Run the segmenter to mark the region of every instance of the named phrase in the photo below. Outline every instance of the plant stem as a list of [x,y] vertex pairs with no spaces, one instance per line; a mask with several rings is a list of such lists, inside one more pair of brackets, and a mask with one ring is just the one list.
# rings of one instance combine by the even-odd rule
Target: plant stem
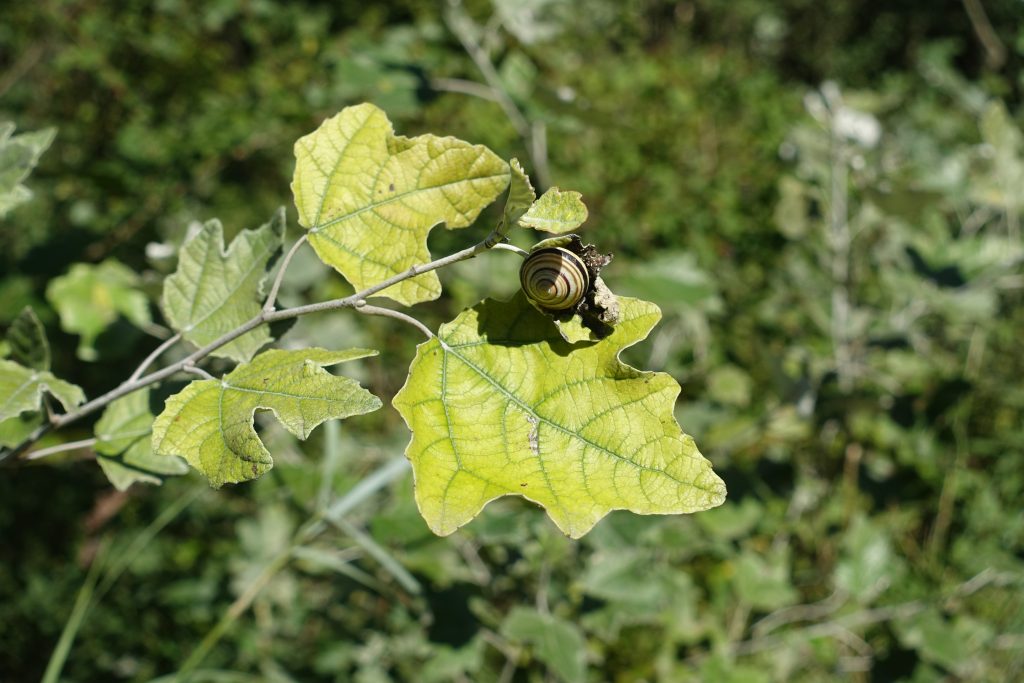
[[268,313],[274,311],[276,299],[287,269],[293,257],[300,247],[307,242],[308,233],[304,233],[292,246],[285,256],[274,280],[269,294],[263,307],[263,312]]
[[[264,310],[248,321],[179,361],[144,376],[127,380],[112,390],[84,404],[75,410],[62,415],[54,416],[52,422],[40,426],[20,445],[0,455],[0,462],[8,458],[19,456],[52,429],[66,426],[102,408],[121,397],[188,369],[219,348],[263,324],[294,318],[308,314],[347,308],[366,308],[365,299],[394,285],[416,276],[471,258],[496,246],[492,232],[486,239],[472,246],[425,264],[415,265],[403,272],[347,297],[274,311]],[[423,330],[430,332],[424,325]]]
[[162,343],[152,352],[148,355],[136,369],[129,378],[128,381],[132,381],[137,380],[150,365],[165,351],[182,338],[180,332],[171,336]]
[[[551,187],[550,171],[547,156],[546,129],[542,122],[531,125],[507,91],[500,76],[486,51],[476,40],[479,28],[462,7],[461,0],[448,0],[447,9],[444,14],[447,25],[459,41],[470,58],[483,76],[492,97],[486,97],[483,90],[475,90],[472,94],[496,101],[526,145],[538,177],[539,185],[543,188]],[[462,91],[467,93],[467,88],[462,85]]]
[[34,460],[46,457],[54,454],[85,448],[93,445],[97,442],[97,438],[89,438],[77,441],[68,442],[54,446],[34,451],[25,458],[27,460]]
[[411,316],[396,310],[380,307],[368,305],[363,302],[355,306],[355,310],[365,314],[389,317],[402,321],[415,327],[425,334],[428,339],[435,337],[432,331],[419,321]]

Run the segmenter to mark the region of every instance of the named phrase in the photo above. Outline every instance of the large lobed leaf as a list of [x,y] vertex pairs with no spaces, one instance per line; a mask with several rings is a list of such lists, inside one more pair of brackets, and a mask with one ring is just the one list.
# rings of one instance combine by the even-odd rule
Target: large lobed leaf
[[[282,245],[285,217],[282,207],[268,223],[255,230],[244,230],[239,233],[225,252],[222,225],[218,220],[210,220],[182,247],[176,272],[165,280],[162,303],[167,320],[189,341],[202,347],[241,325],[260,313],[262,288],[268,262]],[[268,325],[262,325],[216,350],[212,354],[238,361],[247,361],[271,338]]]
[[52,128],[13,136],[15,125],[9,122],[0,123],[0,218],[19,205],[29,200],[33,193],[22,183],[36,165],[41,155],[51,144],[57,131]]
[[[295,144],[296,166],[292,187],[300,223],[309,230],[309,241],[323,261],[341,272],[358,291],[430,260],[426,237],[433,227],[443,222],[448,229],[470,226],[482,209],[494,201],[509,183],[509,165],[485,147],[453,138],[424,135],[413,138],[396,136],[384,112],[369,103],[346,108]],[[441,290],[436,273],[430,272],[389,287],[380,294],[407,305],[438,298]]]
[[138,327],[145,327],[151,323],[148,301],[144,293],[139,290],[140,280],[136,273],[116,260],[109,259],[97,265],[82,263],[75,263],[66,275],[53,279],[47,288],[46,296],[60,316],[61,326],[65,331],[82,335],[77,351],[79,357],[85,360],[96,360],[97,353],[93,345],[100,333],[122,316]]
[[149,408],[150,394],[148,388],[127,395],[111,403],[106,409],[95,427],[97,461],[110,482],[119,490],[126,490],[132,483],[139,482],[160,485],[165,477],[184,474],[188,469],[186,463],[177,457],[158,456],[152,452],[150,437],[154,418]]
[[516,493],[544,506],[556,525],[571,537],[580,537],[612,509],[625,509],[642,514],[695,512],[717,506],[725,499],[725,486],[672,416],[680,386],[667,374],[639,371],[618,361],[619,351],[645,338],[661,316],[657,306],[637,299],[621,298],[621,319],[610,336],[599,342],[571,345],[563,340],[550,320],[534,309],[520,292],[508,302],[486,300],[440,328],[439,336],[419,346],[406,383],[393,402],[414,434],[406,454],[414,466],[417,503],[429,526],[443,536],[474,518],[491,499]]
[[256,478],[272,467],[272,459],[254,429],[254,415],[257,410],[271,410],[287,430],[304,440],[314,428],[325,421],[375,411],[382,403],[352,379],[332,375],[323,367],[376,354],[376,351],[361,349],[335,351],[313,348],[300,350],[269,350],[238,366],[220,380],[214,379],[195,381],[167,400],[165,408],[153,425],[152,447],[157,455],[179,455],[206,476],[214,487]]

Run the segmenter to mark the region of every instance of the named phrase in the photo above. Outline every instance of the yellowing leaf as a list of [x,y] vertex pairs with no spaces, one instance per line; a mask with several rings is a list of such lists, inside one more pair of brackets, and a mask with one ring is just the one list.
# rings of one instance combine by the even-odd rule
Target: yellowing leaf
[[34,411],[38,409],[44,392],[53,395],[68,410],[83,402],[85,397],[80,387],[59,379],[49,372],[27,368],[8,360],[0,360],[0,422],[19,415],[24,412]]
[[146,327],[151,321],[147,298],[138,288],[140,283],[136,273],[116,260],[109,259],[97,265],[78,263],[73,265],[68,273],[51,281],[46,292],[47,298],[59,313],[62,329],[82,336],[76,353],[84,360],[93,360],[98,356],[93,344],[98,335],[121,316],[139,327]]
[[582,195],[575,191],[562,191],[554,187],[544,193],[519,219],[520,225],[551,233],[565,233],[575,229],[584,223],[588,216],[588,211],[582,200]]
[[[164,312],[172,326],[189,341],[202,347],[251,319],[261,311],[262,287],[268,261],[281,246],[285,220],[282,207],[268,223],[255,230],[244,230],[237,235],[228,249],[224,250],[222,225],[217,219],[210,221],[182,247],[176,272],[165,280],[162,303]],[[238,361],[248,361],[258,349],[271,340],[268,326],[262,325],[212,353]]]
[[167,400],[165,408],[153,425],[152,447],[157,455],[179,455],[206,476],[214,487],[255,478],[272,468],[272,459],[254,430],[254,415],[257,410],[272,410],[286,429],[300,439],[305,439],[314,428],[326,420],[371,412],[381,406],[380,400],[362,388],[352,379],[332,375],[323,367],[376,354],[373,350],[357,349],[334,351],[313,348],[293,351],[269,350],[238,366],[220,380],[197,380]]
[[127,395],[109,404],[95,427],[97,461],[111,483],[119,490],[126,490],[132,483],[139,482],[160,485],[165,477],[184,474],[188,469],[186,463],[177,457],[160,456],[153,454],[150,437],[154,418],[149,408],[150,393],[147,388]]
[[[300,223],[310,231],[309,240],[322,260],[339,271],[358,291],[430,260],[426,237],[433,227],[444,222],[449,229],[470,226],[482,209],[494,201],[509,182],[509,165],[486,148],[453,138],[424,135],[414,138],[396,137],[384,112],[369,103],[347,108],[295,143],[296,166],[292,187]],[[437,298],[441,290],[437,274],[430,272],[394,285],[381,294],[408,305]]]
[[440,328],[438,337],[420,345],[406,384],[393,401],[414,434],[407,452],[414,468],[417,504],[431,529],[445,536],[475,517],[488,502],[502,495],[518,494],[544,506],[556,525],[571,537],[580,537],[612,509],[625,509],[642,514],[695,512],[717,506],[725,499],[725,486],[672,416],[679,385],[667,374],[640,371],[618,361],[619,351],[645,338],[661,316],[655,305],[636,299],[620,298],[621,318],[611,335],[599,342],[571,345],[563,340],[549,319],[534,309],[520,292],[508,302],[487,300]]

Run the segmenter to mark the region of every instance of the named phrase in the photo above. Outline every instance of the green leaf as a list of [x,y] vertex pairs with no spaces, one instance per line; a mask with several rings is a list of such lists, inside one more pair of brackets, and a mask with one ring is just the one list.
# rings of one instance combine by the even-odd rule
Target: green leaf
[[6,340],[10,349],[11,359],[23,366],[38,370],[50,370],[50,350],[42,324],[31,307],[26,306],[11,324],[6,335]]
[[17,206],[31,199],[33,193],[21,183],[26,179],[38,162],[41,155],[51,144],[56,134],[56,129],[50,128],[34,132],[12,136],[16,126],[9,122],[0,123],[0,219]]
[[[509,165],[483,146],[470,144],[454,138],[425,135],[413,138],[396,136],[384,112],[369,103],[346,108],[295,144],[296,166],[292,187],[300,223],[310,231],[309,241],[323,261],[338,270],[359,291],[430,260],[426,237],[432,228],[443,221],[449,229],[470,226],[482,209],[494,201],[509,183]],[[430,272],[389,287],[380,294],[407,305],[438,298],[441,288],[436,273]]]
[[0,421],[0,447],[13,447],[23,443],[36,428],[42,424],[42,416],[41,412],[24,412],[16,416]]
[[109,404],[95,427],[97,461],[112,484],[119,490],[126,490],[132,483],[139,482],[160,485],[165,477],[187,473],[187,464],[179,458],[155,455],[152,451],[150,438],[154,417],[149,408],[150,395],[148,388],[127,395]]
[[775,553],[767,557],[745,550],[736,562],[735,584],[737,595],[741,601],[753,607],[764,610],[772,610],[795,602],[799,596],[793,587],[789,574],[787,553]]
[[376,410],[382,403],[352,379],[331,375],[323,367],[376,354],[376,351],[361,349],[334,351],[312,348],[292,351],[270,350],[239,366],[219,380],[196,380],[168,400],[153,426],[152,448],[157,455],[179,455],[206,476],[214,487],[256,478],[272,467],[273,460],[254,430],[254,415],[257,410],[272,410],[288,431],[303,441],[314,428],[326,420],[343,418]]
[[570,683],[586,680],[586,670],[585,659],[586,643],[579,629],[573,624],[549,614],[544,614],[531,608],[515,607],[508,615],[501,626],[501,633],[510,639],[531,644],[538,659],[544,663],[563,681]]
[[81,335],[77,355],[84,360],[93,360],[98,356],[92,344],[98,335],[117,320],[120,315],[139,327],[150,325],[151,320],[147,298],[138,288],[140,279],[132,270],[112,258],[98,264],[75,263],[66,275],[56,278],[48,285],[46,297],[58,312],[62,329],[68,332]]
[[439,336],[419,346],[406,383],[393,402],[414,434],[406,453],[414,467],[416,499],[422,515],[435,533],[445,536],[474,518],[487,503],[502,495],[519,494],[543,506],[561,531],[579,538],[610,510],[625,509],[642,514],[695,512],[719,505],[725,498],[725,486],[671,415],[680,387],[669,375],[639,371],[618,361],[619,351],[644,339],[661,316],[656,306],[640,300],[621,298],[621,320],[611,335],[600,342],[571,345],[564,341],[549,319],[532,307],[520,292],[506,303],[488,299],[439,329]]
[[[262,287],[269,261],[282,244],[286,214],[282,206],[268,223],[255,230],[242,230],[225,252],[222,225],[218,220],[210,220],[182,247],[176,272],[165,280],[162,302],[164,312],[172,326],[193,344],[202,347],[258,315],[262,305]],[[213,355],[247,362],[271,337],[268,325],[262,325],[213,352]]]
[[523,169],[518,159],[512,159],[509,165],[511,173],[508,194],[503,214],[504,215],[503,228],[505,232],[517,224],[519,220],[530,208],[536,199],[536,195],[528,176]]
[[51,372],[30,369],[8,360],[0,360],[0,422],[29,411],[38,410],[44,391],[53,396],[68,410],[85,401],[85,396],[80,387],[56,378]]
[[588,211],[579,192],[571,191],[562,191],[554,187],[544,193],[519,220],[520,225],[551,233],[563,233],[571,231],[583,224],[588,216]]
[[883,526],[869,521],[862,516],[857,516],[853,521],[843,540],[843,553],[836,569],[835,578],[837,586],[855,597],[862,603],[869,603],[890,586],[902,575],[904,566],[899,558],[893,551],[889,535]]

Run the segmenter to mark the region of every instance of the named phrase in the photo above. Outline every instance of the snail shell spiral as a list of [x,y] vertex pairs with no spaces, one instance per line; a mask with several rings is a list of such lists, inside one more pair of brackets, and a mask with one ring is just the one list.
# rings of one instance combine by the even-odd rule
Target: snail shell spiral
[[583,260],[573,252],[560,247],[550,247],[536,250],[525,259],[520,270],[520,279],[522,288],[528,298],[540,307],[552,310],[565,310],[573,307],[583,298],[590,285],[590,274]]

